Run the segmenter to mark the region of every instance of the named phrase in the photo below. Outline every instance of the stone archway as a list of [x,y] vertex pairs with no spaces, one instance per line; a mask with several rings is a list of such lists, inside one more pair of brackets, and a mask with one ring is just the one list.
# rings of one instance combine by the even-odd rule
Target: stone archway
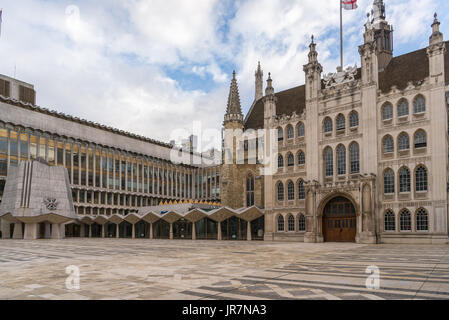
[[356,242],[357,226],[357,213],[356,208],[351,200],[344,196],[341,195],[337,195],[329,199],[325,204],[322,210],[322,229],[324,242]]

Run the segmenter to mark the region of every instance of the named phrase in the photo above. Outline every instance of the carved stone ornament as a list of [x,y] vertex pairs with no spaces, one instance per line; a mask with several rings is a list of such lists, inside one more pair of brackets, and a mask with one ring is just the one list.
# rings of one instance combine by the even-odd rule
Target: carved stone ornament
[[57,209],[58,201],[54,198],[45,198],[44,201],[45,205],[48,210],[53,211]]
[[326,88],[330,88],[342,84],[354,81],[357,71],[357,66],[353,66],[355,67],[349,67],[345,70],[343,71],[342,72],[340,68],[336,73],[328,73],[330,74],[324,76],[323,78],[325,85]]

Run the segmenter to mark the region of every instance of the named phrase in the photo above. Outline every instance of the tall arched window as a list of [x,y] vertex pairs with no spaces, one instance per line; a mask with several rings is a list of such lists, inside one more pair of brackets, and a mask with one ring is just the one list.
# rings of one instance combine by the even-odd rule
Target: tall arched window
[[333,153],[331,148],[329,147],[327,147],[324,152],[325,171],[326,178],[327,177],[332,177],[333,175]]
[[255,205],[254,195],[255,187],[255,183],[254,176],[251,174],[250,173],[247,177],[246,186],[246,201],[247,207],[250,207]]
[[389,169],[387,169],[384,174],[384,193],[387,194],[394,194],[395,192],[395,178],[393,170]]
[[278,168],[283,168],[284,166],[284,160],[282,155],[279,155],[278,158]]
[[398,103],[398,117],[408,116],[409,114],[409,105],[407,100],[403,99]]
[[421,95],[420,95],[415,98],[413,103],[414,107],[414,112],[415,114],[424,113],[426,110],[426,106],[424,97]]
[[277,197],[278,201],[283,201],[284,199],[284,186],[282,182],[279,182],[277,188]]
[[333,131],[333,123],[331,118],[327,117],[326,119],[325,117],[324,124],[324,131],[325,133],[329,133]]
[[298,185],[298,199],[300,200],[304,200],[305,198],[305,193],[304,182],[303,180],[299,180]]
[[294,184],[291,180],[289,183],[288,181],[288,200],[293,200],[295,199],[295,195]]
[[305,163],[305,155],[303,151],[299,151],[298,154],[298,165],[304,165]]
[[283,232],[285,231],[284,226],[284,219],[282,215],[280,215],[277,220],[278,230],[278,232]]
[[295,221],[294,216],[290,214],[288,217],[288,231],[291,232],[295,231]]
[[427,191],[428,189],[428,177],[426,168],[422,166],[419,166],[416,170],[415,174],[416,190],[417,191]]
[[402,193],[406,193],[411,191],[411,180],[410,173],[409,169],[404,167],[399,172],[399,176],[400,192]]
[[393,153],[394,151],[394,143],[393,138],[389,135],[387,135],[383,140],[383,153]]
[[340,114],[339,114],[336,119],[336,128],[337,132],[339,130],[345,130],[345,119],[344,115]]
[[415,133],[414,141],[415,149],[428,147],[427,146],[427,143],[426,134],[423,130],[419,130],[419,131]]
[[301,214],[298,219],[298,231],[302,232],[306,231],[306,219],[304,215],[302,214]]
[[406,209],[405,209],[401,212],[400,217],[400,230],[403,231],[411,231],[411,216],[410,212]]
[[396,229],[395,221],[395,217],[394,213],[390,210],[389,210],[385,213],[384,222],[384,230],[387,231],[395,231]]
[[428,215],[427,211],[425,209],[421,208],[417,211],[416,218],[416,230],[419,231],[428,231],[429,226]]
[[398,147],[399,151],[403,151],[411,149],[410,148],[410,144],[409,137],[407,133],[404,132],[400,134],[398,140]]
[[305,128],[304,123],[300,122],[298,125],[297,129],[298,137],[304,137],[305,135]]
[[351,172],[352,174],[359,173],[360,171],[359,149],[359,147],[358,143],[352,143],[350,147],[350,162]]
[[278,128],[278,141],[280,142],[284,140],[284,133],[282,128]]
[[290,153],[289,152],[287,160],[288,166],[289,167],[295,166],[294,165],[294,155]]
[[337,173],[338,175],[342,175],[346,174],[346,148],[342,145],[340,145],[337,149]]
[[387,103],[383,106],[382,111],[382,120],[391,120],[393,117],[393,106],[389,103]]
[[287,127],[287,139],[289,139],[289,140],[294,138],[294,131],[293,126],[289,125]]
[[359,120],[358,113],[356,111],[352,111],[354,112],[351,112],[349,121],[350,123],[350,128],[355,128],[359,126]]

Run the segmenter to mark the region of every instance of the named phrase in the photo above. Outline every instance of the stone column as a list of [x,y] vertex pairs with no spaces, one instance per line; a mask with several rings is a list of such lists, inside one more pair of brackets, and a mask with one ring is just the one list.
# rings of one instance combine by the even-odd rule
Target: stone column
[[196,240],[196,224],[194,221],[192,224],[192,240]]
[[25,230],[24,239],[27,240],[33,240],[37,239],[37,230],[38,224],[34,223],[26,223],[25,226]]
[[22,225],[23,224],[19,222],[14,224],[13,239],[23,239]]
[[174,236],[173,238],[173,223],[170,223],[170,240],[173,240]]
[[150,223],[150,239],[152,240],[154,238],[153,235],[153,223]]
[[247,241],[252,241],[251,228],[251,223],[249,220],[247,223]]
[[119,236],[119,225],[117,222],[116,227],[116,237],[118,240]]
[[135,239],[135,224],[132,224],[132,239]]
[[105,238],[105,225],[106,227],[105,223],[103,226],[102,224],[102,230],[101,237],[104,238]]
[[89,230],[89,236],[88,234],[89,238],[92,238],[92,225],[90,225],[88,226]]
[[222,233],[221,226],[221,222],[218,222],[218,236],[217,240],[221,241],[222,239]]
[[80,226],[80,238],[84,238],[85,236],[85,226],[86,225],[82,224]]
[[51,239],[62,239],[61,234],[60,224],[52,224],[51,233]]
[[3,219],[0,219],[0,222],[2,234],[2,238],[5,239],[9,239],[11,238],[10,229],[10,223]]

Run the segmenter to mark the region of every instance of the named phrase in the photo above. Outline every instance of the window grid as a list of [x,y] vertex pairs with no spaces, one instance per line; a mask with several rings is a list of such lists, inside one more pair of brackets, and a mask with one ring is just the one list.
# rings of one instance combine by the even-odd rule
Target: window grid
[[384,230],[387,231],[394,231],[396,230],[395,225],[395,217],[394,213],[390,210],[385,213],[384,222]]
[[423,209],[419,209],[417,213],[416,220],[416,230],[419,231],[428,231],[428,227],[429,223],[428,219],[428,215],[427,211]]
[[299,200],[304,200],[305,198],[305,192],[304,183],[301,179],[298,183],[298,196]]
[[324,132],[327,133],[331,132],[333,131],[333,127],[332,120],[330,118],[326,118],[324,122]]
[[386,153],[390,153],[394,152],[394,145],[393,138],[390,136],[388,136],[384,138],[383,145],[383,152]]
[[294,137],[294,130],[292,126],[290,124],[287,128],[287,139],[293,139]]
[[289,154],[288,157],[288,162],[287,160],[288,164],[288,167],[290,167],[294,166],[294,158],[293,154]]
[[359,126],[359,120],[357,112],[352,112],[350,115],[350,128],[354,128]]
[[393,106],[389,103],[385,105],[384,106],[382,110],[382,120],[389,120],[393,118]]
[[283,141],[283,130],[282,128],[278,128],[278,139],[279,143],[281,141]]
[[421,166],[416,170],[416,191],[427,191],[428,189],[428,177],[426,168],[425,168]]
[[304,165],[305,163],[305,156],[304,152],[300,151],[298,154],[298,165]]
[[284,232],[285,228],[284,230],[284,220],[283,216],[279,216],[278,219],[278,232]]
[[360,171],[360,167],[359,152],[359,146],[357,143],[353,143],[350,148],[350,160],[351,172],[352,174],[361,172]]
[[344,130],[345,128],[345,117],[341,114],[337,116],[336,123],[336,129],[339,130]]
[[288,218],[288,231],[290,232],[295,231],[295,220],[293,216],[291,214]]
[[277,194],[278,201],[283,201],[284,199],[284,187],[282,182],[281,181],[278,185],[277,192],[278,190],[278,196]]
[[409,106],[407,101],[406,100],[402,100],[398,105],[398,117],[408,116],[409,114]]
[[342,175],[346,174],[346,150],[344,146],[339,146],[337,149],[337,167],[338,175]]
[[283,168],[284,166],[284,160],[282,155],[279,155],[278,158],[278,168]]
[[387,170],[384,175],[384,193],[387,194],[394,194],[395,190],[394,172],[391,170]]
[[414,113],[416,114],[420,113],[424,113],[426,110],[425,100],[424,97],[420,96],[414,100]]
[[407,209],[400,214],[400,230],[403,231],[411,231],[411,215],[409,211]]
[[411,190],[411,184],[410,171],[406,168],[402,168],[400,171],[399,175],[400,191],[402,193],[410,192]]
[[298,137],[304,137],[305,135],[305,127],[303,123],[301,122],[298,126]]
[[306,231],[306,220],[304,215],[302,213],[299,217],[298,222],[298,231]]
[[327,148],[325,151],[325,172],[327,177],[329,177],[333,176],[333,157],[332,150],[331,148]]
[[290,181],[288,184],[288,200],[294,200],[295,196],[294,185],[294,183]]
[[409,136],[405,133],[401,133],[398,140],[398,147],[399,151],[409,150],[410,146]]
[[415,134],[415,148],[423,148],[427,147],[427,143],[426,134],[424,131],[420,131]]

